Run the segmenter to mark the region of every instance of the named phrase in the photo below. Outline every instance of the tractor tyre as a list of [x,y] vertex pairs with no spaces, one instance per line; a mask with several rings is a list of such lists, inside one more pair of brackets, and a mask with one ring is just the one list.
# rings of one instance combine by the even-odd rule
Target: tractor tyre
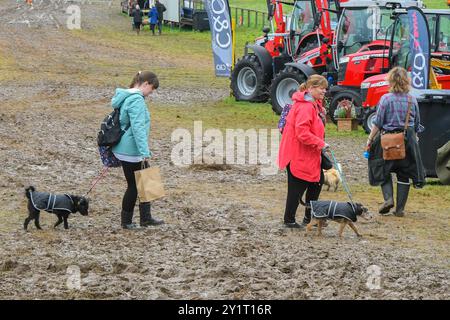
[[350,90],[344,90],[346,91],[341,91],[339,92],[334,96],[332,98],[328,109],[328,113],[333,123],[337,124],[337,120],[335,119],[334,114],[340,102],[345,100],[349,100],[353,101],[354,106],[357,107],[362,105],[361,96],[355,92]]
[[264,72],[259,60],[255,54],[250,53],[239,59],[234,68],[231,75],[231,82],[230,86],[234,96],[237,101],[261,102],[265,102],[268,100],[267,85],[264,81]]
[[270,94],[272,107],[273,111],[277,114],[280,115],[283,109],[286,104],[292,104],[292,96],[298,89],[301,84],[306,81],[306,76],[299,70],[291,66],[288,66],[277,74],[277,76],[273,79],[270,90]]
[[363,127],[366,133],[369,134],[370,134],[371,130],[374,125],[373,121],[375,120],[376,116],[376,108],[371,108],[365,112],[363,120]]

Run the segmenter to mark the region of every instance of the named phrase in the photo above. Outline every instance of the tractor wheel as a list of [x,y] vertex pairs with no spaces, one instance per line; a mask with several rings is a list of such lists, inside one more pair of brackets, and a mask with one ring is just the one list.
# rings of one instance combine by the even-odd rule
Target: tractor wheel
[[371,132],[372,128],[374,125],[374,123],[373,123],[376,117],[376,108],[371,108],[364,114],[363,125],[363,127],[366,133],[368,134]]
[[262,67],[256,55],[252,54],[248,54],[239,60],[236,64],[231,75],[231,82],[230,86],[234,96],[237,101],[264,102],[268,101],[268,96],[266,86],[264,82],[264,75]]
[[360,95],[350,90],[346,90],[348,91],[341,91],[336,94],[332,99],[329,106],[328,113],[333,123],[337,124],[337,120],[335,119],[334,114],[337,108],[341,102],[346,100],[353,101],[353,106],[357,107],[362,105],[362,103]]
[[293,67],[289,66],[282,70],[274,79],[271,84],[270,93],[272,108],[276,114],[280,115],[283,109],[286,104],[292,104],[292,96],[298,89],[301,83],[306,82],[306,76],[297,69]]

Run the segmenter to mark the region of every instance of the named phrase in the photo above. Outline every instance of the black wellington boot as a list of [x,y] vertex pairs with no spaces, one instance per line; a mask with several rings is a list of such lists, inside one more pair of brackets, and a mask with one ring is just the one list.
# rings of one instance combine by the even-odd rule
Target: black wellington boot
[[151,212],[151,203],[149,202],[144,202],[146,203],[141,203],[139,204],[140,218],[140,225],[141,227],[154,226],[164,224],[164,221],[159,219],[153,218],[152,219]]
[[127,212],[122,210],[121,213],[121,227],[124,229],[131,229],[129,230],[137,229],[137,227],[133,222],[132,224],[133,212]]
[[382,193],[383,193],[384,203],[380,206],[379,211],[380,214],[388,214],[390,210],[390,209],[394,207],[393,192],[393,188],[392,179],[390,178],[387,182],[381,185]]
[[404,216],[404,211],[405,207],[408,197],[410,188],[410,184],[409,183],[405,183],[397,182],[397,204],[396,209],[394,213],[395,216],[402,217]]

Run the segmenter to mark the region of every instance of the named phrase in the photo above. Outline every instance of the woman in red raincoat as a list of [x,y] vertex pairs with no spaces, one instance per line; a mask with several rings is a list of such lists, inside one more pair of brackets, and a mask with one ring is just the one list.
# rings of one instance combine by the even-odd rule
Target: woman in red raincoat
[[[286,168],[288,176],[288,190],[284,220],[285,226],[291,228],[299,228],[303,227],[311,221],[311,210],[309,206],[310,201],[318,199],[322,188],[323,178],[323,173],[321,169],[321,152],[329,147],[324,140],[326,113],[322,103],[328,84],[327,80],[323,76],[317,75],[313,75],[307,81],[300,86],[299,91],[293,95],[293,105],[286,118],[286,124],[284,128],[280,145],[278,157],[278,163],[280,170]],[[303,195],[306,190],[306,205],[305,214],[302,225],[298,224],[295,219],[296,212],[299,204],[299,200]]]

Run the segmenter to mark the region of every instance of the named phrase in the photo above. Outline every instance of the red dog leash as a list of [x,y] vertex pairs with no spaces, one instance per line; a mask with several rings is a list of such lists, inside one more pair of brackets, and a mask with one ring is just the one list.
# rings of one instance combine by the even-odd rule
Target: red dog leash
[[105,166],[101,172],[93,182],[90,188],[86,194],[84,195],[86,196],[91,192],[99,181],[104,177],[105,177],[109,169],[110,168]]

